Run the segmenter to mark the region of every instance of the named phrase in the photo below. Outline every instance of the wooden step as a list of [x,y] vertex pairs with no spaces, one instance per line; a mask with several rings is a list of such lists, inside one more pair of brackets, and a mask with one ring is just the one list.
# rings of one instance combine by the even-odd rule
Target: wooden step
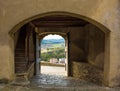
[[15,61],[19,61],[17,60],[21,61],[25,61],[25,57],[17,56],[16,58],[15,56]]
[[17,70],[16,68],[15,73],[24,73],[26,71],[24,70]]

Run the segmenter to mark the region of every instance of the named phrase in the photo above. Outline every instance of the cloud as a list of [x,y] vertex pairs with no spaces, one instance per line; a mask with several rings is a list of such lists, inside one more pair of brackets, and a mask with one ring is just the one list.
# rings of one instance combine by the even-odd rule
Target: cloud
[[64,38],[59,35],[53,35],[51,34],[46,36],[42,39],[61,39]]

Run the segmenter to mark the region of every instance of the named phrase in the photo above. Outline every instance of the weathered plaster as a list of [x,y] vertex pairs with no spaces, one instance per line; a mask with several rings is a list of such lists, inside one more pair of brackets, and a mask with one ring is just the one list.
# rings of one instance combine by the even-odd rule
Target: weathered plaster
[[[120,35],[120,30],[119,32],[120,26],[120,1],[118,0],[90,0],[92,1],[84,0],[59,0],[61,1],[53,0],[18,0],[20,1],[14,0],[1,0],[0,3],[0,18],[1,16],[0,25],[0,60],[1,58],[0,63],[3,66],[0,66],[0,78],[6,78],[11,79],[14,75],[14,71],[13,67],[14,63],[14,50],[13,41],[11,37],[10,37],[8,33],[13,29],[13,27],[21,22],[34,16],[49,12],[56,12],[54,11],[61,12],[69,12],[74,14],[78,14],[75,16],[79,16],[79,15],[84,16],[86,17],[81,17],[89,21],[97,26],[102,29],[108,28],[111,32],[110,37],[110,55],[109,62],[105,62],[110,64],[106,67],[106,74],[107,74],[106,78],[108,78],[105,83],[110,86],[115,86],[120,84],[120,82],[113,80],[114,79],[120,74],[119,70],[120,62],[120,55],[119,57],[120,49],[119,43]],[[106,27],[101,26],[101,24],[105,26]],[[84,18],[87,17],[89,18]]]

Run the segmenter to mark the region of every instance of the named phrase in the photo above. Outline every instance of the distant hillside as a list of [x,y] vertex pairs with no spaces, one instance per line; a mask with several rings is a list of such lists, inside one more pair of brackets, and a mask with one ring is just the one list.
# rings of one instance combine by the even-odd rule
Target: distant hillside
[[41,44],[54,44],[65,43],[64,39],[46,39],[48,40],[45,39],[43,40],[42,40]]

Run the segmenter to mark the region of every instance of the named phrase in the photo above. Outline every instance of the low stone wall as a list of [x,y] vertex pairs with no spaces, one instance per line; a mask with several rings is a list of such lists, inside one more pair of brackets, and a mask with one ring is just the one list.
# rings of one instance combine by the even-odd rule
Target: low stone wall
[[54,66],[61,67],[65,67],[65,64],[52,63],[48,62],[40,62],[40,65],[45,66]]
[[73,62],[72,64],[73,68],[72,69],[73,73],[73,77],[76,77],[87,81],[97,83],[95,84],[100,84],[101,86],[103,79],[103,71],[102,70],[95,67],[88,63],[77,62]]

